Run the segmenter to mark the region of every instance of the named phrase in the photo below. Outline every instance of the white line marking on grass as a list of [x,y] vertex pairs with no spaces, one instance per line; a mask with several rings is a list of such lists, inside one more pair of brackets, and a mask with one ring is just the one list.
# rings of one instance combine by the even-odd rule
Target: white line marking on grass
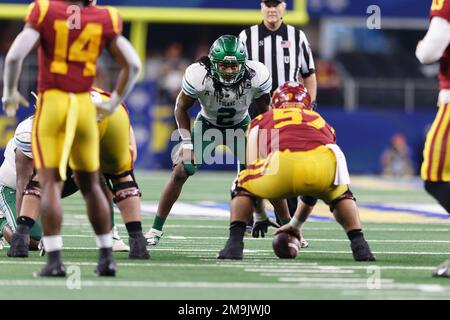
[[[369,231],[375,231],[398,232],[449,232],[450,228],[408,228],[407,226],[403,228],[389,228],[369,227],[365,227],[364,230]],[[176,224],[172,225],[168,224],[164,227],[167,229],[173,228],[175,229],[179,228],[190,229],[224,229],[228,228],[228,225],[219,226],[219,225],[212,226],[210,225],[192,225]],[[309,231],[307,230],[320,231],[342,231],[339,226],[333,227],[311,227],[305,226],[303,230]],[[326,224],[331,222],[320,222]]]
[[[171,242],[176,242],[176,240],[190,241],[195,240],[227,240],[229,237],[214,237],[192,236],[168,236],[163,238],[166,240],[175,240]],[[388,240],[384,239],[380,240],[369,239],[367,240],[371,242],[390,243],[450,243],[450,240]],[[307,241],[326,242],[349,242],[349,239],[319,238],[309,238],[308,236]],[[272,236],[270,235],[265,238],[245,238],[245,240],[256,241],[264,240],[268,241],[272,241]]]
[[[332,271],[336,273],[343,273],[354,272],[351,270],[367,270],[368,267],[376,265],[358,266],[320,266],[316,263],[305,263],[293,261],[293,263],[289,263],[277,262],[277,260],[269,261],[261,260],[260,264],[254,260],[245,262],[241,261],[232,261],[203,264],[187,264],[179,263],[175,264],[154,262],[148,263],[117,262],[118,268],[127,267],[141,267],[145,268],[149,267],[162,268],[241,268],[248,272],[283,273],[295,273],[310,272],[325,273]],[[435,269],[435,266],[376,266],[381,270],[409,270],[430,271]],[[28,261],[13,259],[0,261],[0,265],[44,265],[46,261]],[[96,266],[97,262],[87,262],[65,261],[65,265]]]
[[[367,288],[367,282],[353,283],[346,282],[330,283],[322,283],[314,281],[309,281],[292,283],[292,279],[285,279],[291,283],[256,283],[232,282],[175,282],[153,281],[129,281],[115,280],[81,281],[81,287],[102,287],[125,288],[183,288],[200,289],[209,288],[232,289],[297,289],[301,288],[312,289],[364,289],[364,293],[371,292]],[[0,280],[0,286],[21,287],[67,287],[66,280]],[[449,287],[438,285],[425,284],[420,285],[409,283],[401,284],[389,283],[383,282],[382,287],[383,291],[400,289],[413,290],[425,292],[445,292],[449,291]]]
[[[178,253],[193,252],[206,252],[217,253],[222,247],[215,249],[209,249],[187,248],[151,248],[150,251],[157,251]],[[386,254],[409,255],[450,255],[450,252],[409,252],[399,251],[391,252],[387,251],[383,252],[374,251],[373,254]],[[303,250],[302,254],[320,253],[329,254],[352,254],[352,251],[341,251],[319,250],[311,250]],[[273,254],[273,250],[265,250],[257,249],[259,250],[251,249],[244,249],[244,254],[248,254],[250,255],[257,254],[262,255],[269,254]],[[94,247],[64,247],[63,250],[98,250],[98,248]]]
[[244,271],[249,272],[263,272],[267,275],[270,275],[286,273],[323,273],[328,275],[339,274],[354,274],[354,270],[343,270],[337,269],[329,270],[317,268],[318,269],[306,269],[298,268],[294,269],[290,268],[285,270],[283,269],[279,269],[269,270],[262,268],[245,268]]
[[[339,284],[340,283],[344,284],[347,283],[362,283],[367,284],[367,278],[334,278],[328,277],[324,278],[320,277],[321,278],[307,277],[281,277],[277,279],[282,282],[288,282],[292,283],[294,282],[317,283],[324,283],[328,284],[333,283]],[[394,279],[380,279],[380,283],[383,287],[384,284],[390,284],[394,283]]]

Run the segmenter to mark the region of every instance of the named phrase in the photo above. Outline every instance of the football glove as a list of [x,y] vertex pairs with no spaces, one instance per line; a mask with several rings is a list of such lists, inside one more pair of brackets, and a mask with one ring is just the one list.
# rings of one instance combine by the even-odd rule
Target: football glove
[[8,117],[14,117],[18,108],[19,108],[19,104],[29,108],[29,102],[17,91],[16,91],[10,96],[4,96],[2,97],[2,101],[3,109]]
[[268,231],[268,228],[271,226],[277,228],[281,227],[277,224],[278,223],[271,221],[268,217],[267,219],[260,221],[255,222],[253,226],[252,235],[255,238],[259,238],[260,235],[263,239]]
[[100,121],[104,119],[114,113],[117,109],[121,103],[121,100],[117,93],[117,92],[114,91],[111,95],[109,100],[105,101],[94,99],[92,100],[97,109],[97,120]]

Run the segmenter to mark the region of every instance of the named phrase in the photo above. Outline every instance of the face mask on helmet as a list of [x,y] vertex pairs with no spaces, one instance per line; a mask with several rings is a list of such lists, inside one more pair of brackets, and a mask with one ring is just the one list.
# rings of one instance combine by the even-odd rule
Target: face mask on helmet
[[213,78],[226,86],[229,86],[237,83],[242,79],[245,72],[245,64],[247,60],[247,54],[245,46],[237,37],[227,35],[221,37],[215,41],[210,50],[209,57],[211,61],[211,70]]
[[85,0],[84,2],[85,6],[93,5],[94,6],[97,4],[97,0]]
[[302,84],[294,82],[286,82],[276,89],[273,94],[271,106],[276,109],[283,108],[296,108],[312,110],[311,102],[311,98],[306,88]]

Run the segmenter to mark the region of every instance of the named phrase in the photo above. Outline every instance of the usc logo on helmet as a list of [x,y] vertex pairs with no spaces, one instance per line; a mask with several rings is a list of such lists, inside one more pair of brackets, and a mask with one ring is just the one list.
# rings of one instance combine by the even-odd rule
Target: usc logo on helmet
[[289,108],[312,109],[311,102],[311,98],[306,88],[302,84],[294,82],[286,82],[277,88],[273,94],[272,99],[272,108],[276,109],[285,108]]

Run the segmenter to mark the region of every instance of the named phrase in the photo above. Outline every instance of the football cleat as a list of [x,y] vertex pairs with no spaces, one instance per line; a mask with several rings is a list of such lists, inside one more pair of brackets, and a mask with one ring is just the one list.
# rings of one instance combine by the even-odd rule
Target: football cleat
[[217,258],[220,259],[225,259],[242,260],[243,258],[243,253],[244,245],[243,241],[238,241],[229,239],[226,244],[224,248],[219,253]]
[[302,238],[300,242],[301,248],[308,248],[309,246],[309,244],[307,240],[303,238]]
[[450,259],[449,259],[440,265],[433,271],[432,276],[435,277],[450,277]]
[[46,264],[43,269],[37,272],[34,272],[33,275],[35,277],[65,277],[66,273],[65,268],[61,261],[58,261],[58,262],[50,264]]
[[147,239],[147,245],[151,245],[154,246],[158,245],[162,237],[163,233],[162,231],[152,228],[145,234],[145,238]]
[[371,251],[367,242],[364,238],[361,237],[351,242],[351,247],[353,255],[355,261],[376,261],[376,260]]
[[113,252],[126,252],[130,251],[130,247],[124,243],[119,234],[116,226],[114,226],[111,232],[112,232],[113,245],[112,248]]
[[129,259],[140,259],[145,260],[150,259],[150,255],[148,251],[147,250],[147,240],[142,234],[140,237],[134,238],[130,237],[129,240],[130,248],[129,255]]
[[246,230],[244,235],[250,237],[252,237],[253,227],[252,225],[247,225],[246,228]]
[[7,253],[8,258],[9,257],[28,257],[29,249],[29,243],[30,239],[28,234],[24,234],[14,233],[12,237],[10,247]]
[[97,266],[95,270],[95,273],[99,276],[115,276],[116,272],[116,264],[112,257],[105,257],[100,259]]

